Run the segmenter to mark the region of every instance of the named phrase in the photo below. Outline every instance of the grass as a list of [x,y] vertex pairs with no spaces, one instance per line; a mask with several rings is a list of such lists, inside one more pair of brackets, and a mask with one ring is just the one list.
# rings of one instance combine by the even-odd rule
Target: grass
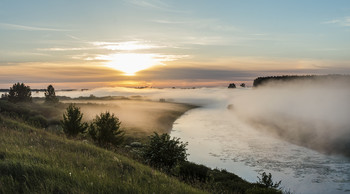
[[[66,138],[59,125],[59,120],[67,104],[60,103],[53,106],[41,103],[14,104],[0,100],[0,194],[5,193],[207,193],[281,193],[278,189],[264,188],[259,184],[247,182],[236,175],[223,170],[214,169],[188,162],[182,164],[166,174],[140,163],[144,161],[137,152],[121,147],[112,151],[100,148],[93,144],[83,135],[74,140]],[[190,107],[162,103],[162,111],[157,114],[165,117],[159,117],[152,113],[154,120],[163,121],[160,125],[165,125],[179,116],[180,113]],[[134,134],[128,137],[129,143],[135,140],[143,142],[147,140],[146,136],[139,137]],[[147,103],[140,102],[136,107],[143,106],[143,110],[151,106]],[[167,115],[161,114],[167,109]],[[95,109],[98,104],[91,104]],[[176,107],[180,109],[172,110]],[[156,113],[157,109],[152,112]]]
[[14,120],[8,118],[0,117],[0,193],[203,193],[205,192],[194,188],[149,167],[135,161],[113,152],[99,148],[86,142],[70,140]]

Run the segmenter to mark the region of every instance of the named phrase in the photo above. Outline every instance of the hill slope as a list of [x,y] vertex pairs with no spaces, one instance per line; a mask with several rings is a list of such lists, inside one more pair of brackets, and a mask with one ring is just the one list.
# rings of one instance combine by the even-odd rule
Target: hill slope
[[7,118],[0,117],[0,193],[155,193],[204,193],[177,180],[128,158],[83,142],[73,141]]

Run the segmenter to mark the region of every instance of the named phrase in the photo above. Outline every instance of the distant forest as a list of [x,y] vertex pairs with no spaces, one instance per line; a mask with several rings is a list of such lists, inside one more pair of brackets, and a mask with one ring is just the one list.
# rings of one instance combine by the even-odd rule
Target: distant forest
[[350,75],[305,75],[301,76],[295,75],[283,75],[281,76],[275,76],[259,77],[255,79],[253,83],[253,87],[256,87],[261,86],[268,83],[268,82],[277,81],[281,82],[298,81],[333,81],[338,80],[349,81],[350,83]]

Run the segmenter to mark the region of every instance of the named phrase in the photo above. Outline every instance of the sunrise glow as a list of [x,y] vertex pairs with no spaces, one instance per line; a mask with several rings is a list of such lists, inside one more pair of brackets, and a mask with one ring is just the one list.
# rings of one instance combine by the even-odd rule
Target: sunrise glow
[[127,53],[122,53],[120,54],[114,54],[106,56],[100,56],[96,59],[105,60],[106,62],[106,66],[114,69],[119,70],[125,73],[124,75],[133,76],[136,72],[147,69],[154,66],[159,65],[165,65],[161,62],[165,60],[161,58],[161,56],[154,54],[149,54]]

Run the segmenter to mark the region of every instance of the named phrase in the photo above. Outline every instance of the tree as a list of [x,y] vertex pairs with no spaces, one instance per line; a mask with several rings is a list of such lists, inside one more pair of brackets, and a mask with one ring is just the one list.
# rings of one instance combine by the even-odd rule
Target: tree
[[180,162],[186,161],[187,159],[186,146],[188,145],[187,141],[186,143],[181,142],[179,138],[175,138],[171,139],[169,135],[165,133],[161,135],[154,133],[155,134],[149,137],[149,143],[145,147],[143,151],[143,156],[146,162],[152,166],[156,167],[167,171],[171,169]]
[[268,176],[264,171],[261,175],[260,173],[261,177],[262,178],[258,177],[256,177],[260,180],[257,183],[262,185],[267,188],[273,188],[278,189],[281,183],[281,181],[273,183],[272,176],[270,172]]
[[60,100],[56,97],[55,93],[55,90],[53,86],[51,85],[50,84],[47,88],[47,90],[45,92],[45,103],[56,103]]
[[236,85],[234,83],[230,83],[228,87],[229,88],[236,88]]
[[106,147],[110,145],[116,146],[122,143],[125,132],[120,128],[121,123],[117,117],[113,114],[112,114],[107,111],[107,112],[101,114],[96,116],[96,117],[93,121],[90,126],[89,133],[92,139],[101,146]]
[[67,136],[74,137],[78,135],[80,133],[84,133],[88,127],[88,124],[84,122],[82,122],[83,113],[81,113],[80,108],[75,106],[74,104],[70,104],[67,108],[65,113],[63,115],[63,120],[61,120],[61,124],[64,131]]
[[10,89],[9,93],[8,98],[9,101],[14,103],[21,102],[31,102],[32,100],[31,94],[31,90],[29,86],[27,86],[23,83],[19,83],[20,82],[13,84],[13,85]]

